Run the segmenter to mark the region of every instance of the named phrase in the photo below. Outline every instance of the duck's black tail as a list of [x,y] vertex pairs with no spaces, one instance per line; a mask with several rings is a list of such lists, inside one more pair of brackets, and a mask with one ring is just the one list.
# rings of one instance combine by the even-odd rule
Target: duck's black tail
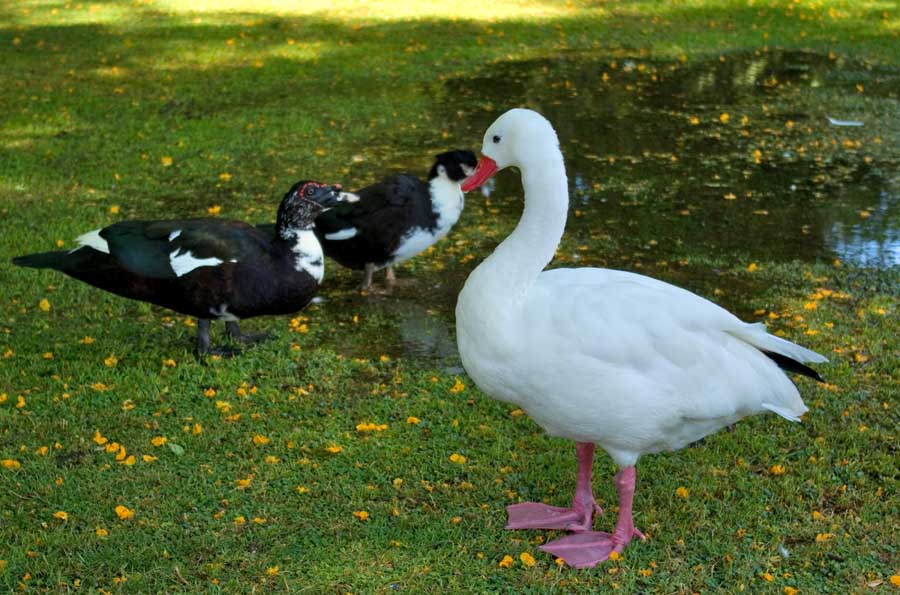
[[63,270],[63,265],[70,252],[64,251],[55,251],[51,252],[38,253],[14,257],[12,263],[18,266],[34,268],[49,268]]

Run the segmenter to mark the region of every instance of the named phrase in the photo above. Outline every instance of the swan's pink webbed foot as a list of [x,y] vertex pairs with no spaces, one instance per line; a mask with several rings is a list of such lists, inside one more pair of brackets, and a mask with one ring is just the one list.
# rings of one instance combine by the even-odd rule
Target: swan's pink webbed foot
[[592,526],[593,513],[602,514],[602,509],[592,501],[590,506],[574,506],[570,508],[557,507],[535,502],[527,502],[507,506],[508,518],[506,529],[550,529],[565,530],[577,532],[590,530]]
[[589,443],[576,443],[578,465],[578,480],[575,494],[571,507],[565,508],[534,502],[514,504],[507,507],[508,517],[507,529],[552,529],[572,531],[576,532],[591,530],[594,511],[602,515],[602,510],[596,503],[591,492],[591,473],[594,445]]
[[646,539],[644,535],[633,526],[632,505],[636,474],[633,467],[626,467],[616,475],[615,479],[620,501],[619,513],[616,529],[613,534],[593,531],[585,531],[566,536],[544,545],[539,548],[561,558],[568,564],[576,568],[589,568],[607,559],[613,551],[621,553],[634,537]]

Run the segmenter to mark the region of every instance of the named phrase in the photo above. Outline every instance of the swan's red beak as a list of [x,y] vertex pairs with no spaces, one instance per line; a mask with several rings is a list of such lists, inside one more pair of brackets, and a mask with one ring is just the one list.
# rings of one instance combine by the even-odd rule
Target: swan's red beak
[[489,157],[482,155],[477,165],[475,172],[469,177],[464,180],[461,186],[462,192],[468,192],[484,184],[491,176],[495,174],[498,168],[496,162]]

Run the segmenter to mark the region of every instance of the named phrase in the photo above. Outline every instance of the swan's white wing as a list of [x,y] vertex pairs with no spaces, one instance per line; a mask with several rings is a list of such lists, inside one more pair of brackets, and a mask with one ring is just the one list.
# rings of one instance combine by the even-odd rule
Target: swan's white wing
[[[654,338],[665,348],[668,341],[680,342],[683,333],[707,332],[727,333],[761,350],[774,352],[802,362],[826,362],[826,358],[820,354],[768,333],[764,324],[744,322],[720,306],[694,293],[653,278],[629,272],[596,268],[556,269],[544,272],[538,277],[537,290],[565,300],[566,304],[558,304],[563,320],[587,325],[585,332],[597,324],[606,325],[607,332],[637,332],[644,335],[641,339]],[[603,328],[594,328],[594,333],[605,334]],[[627,336],[621,336],[620,341],[628,341]]]
[[[806,410],[795,386],[759,348],[786,351],[784,344],[810,354],[814,353],[766,334],[763,326],[744,323],[725,309],[693,293],[655,279],[630,273],[603,269],[555,269],[541,274],[529,295],[525,315],[533,337],[542,339],[545,357],[555,359],[554,367],[576,381],[557,385],[574,387],[567,399],[583,412],[605,403],[608,417],[614,411],[628,411],[637,415],[620,421],[637,428],[644,424],[648,435],[656,430],[677,438],[682,425],[686,437],[697,433],[697,438],[741,417],[768,409],[794,420]],[[696,422],[697,428],[685,427]]]

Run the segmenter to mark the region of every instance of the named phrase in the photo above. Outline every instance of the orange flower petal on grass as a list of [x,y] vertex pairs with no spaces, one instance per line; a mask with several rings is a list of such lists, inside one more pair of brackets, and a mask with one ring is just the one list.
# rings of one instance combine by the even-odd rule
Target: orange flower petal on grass
[[130,509],[123,505],[117,505],[114,510],[119,519],[124,520],[133,518],[135,514],[134,510]]

